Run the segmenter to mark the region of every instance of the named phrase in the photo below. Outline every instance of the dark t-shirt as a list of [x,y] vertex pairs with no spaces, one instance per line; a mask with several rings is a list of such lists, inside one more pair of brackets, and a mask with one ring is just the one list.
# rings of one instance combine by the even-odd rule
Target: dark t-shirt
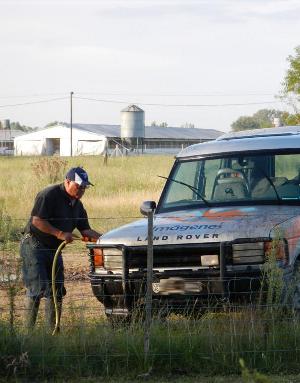
[[41,231],[32,224],[32,217],[35,216],[48,221],[54,227],[64,232],[71,232],[76,228],[80,231],[85,230],[90,228],[86,211],[83,206],[82,201],[71,199],[65,190],[64,184],[57,184],[59,185],[50,186],[44,189],[37,194],[33,208],[31,213],[31,217],[25,231],[32,234],[42,243],[48,247],[54,249],[58,247],[62,241],[58,239],[54,236]]

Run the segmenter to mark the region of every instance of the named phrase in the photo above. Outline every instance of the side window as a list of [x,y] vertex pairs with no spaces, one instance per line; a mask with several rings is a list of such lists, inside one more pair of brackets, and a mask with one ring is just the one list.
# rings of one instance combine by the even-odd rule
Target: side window
[[282,155],[276,156],[275,163],[275,177],[285,177],[290,180],[296,178],[298,178],[300,174],[300,158],[299,154],[290,154],[286,155]]
[[[273,156],[259,157],[259,161],[264,160],[263,164],[256,162],[256,174],[259,182],[253,183],[252,194],[252,198],[259,199],[267,199],[296,200],[300,199],[299,177],[300,171],[300,158],[299,154],[280,154]],[[269,180],[267,177],[268,174]]]

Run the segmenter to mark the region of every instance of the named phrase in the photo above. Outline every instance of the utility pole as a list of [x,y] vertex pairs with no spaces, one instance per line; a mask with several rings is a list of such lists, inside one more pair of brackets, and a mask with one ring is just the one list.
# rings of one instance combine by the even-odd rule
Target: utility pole
[[74,92],[72,90],[70,93],[70,155],[72,158],[73,154],[73,126],[72,128],[73,120],[73,110],[72,106],[73,96]]

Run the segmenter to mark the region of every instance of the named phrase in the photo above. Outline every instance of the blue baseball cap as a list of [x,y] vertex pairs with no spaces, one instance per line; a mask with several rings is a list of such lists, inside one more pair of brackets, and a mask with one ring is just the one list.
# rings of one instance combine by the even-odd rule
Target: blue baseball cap
[[91,185],[94,186],[90,181],[89,181],[87,172],[82,168],[80,167],[74,167],[69,170],[66,175],[66,179],[68,179],[75,182],[79,185],[83,187],[87,187]]

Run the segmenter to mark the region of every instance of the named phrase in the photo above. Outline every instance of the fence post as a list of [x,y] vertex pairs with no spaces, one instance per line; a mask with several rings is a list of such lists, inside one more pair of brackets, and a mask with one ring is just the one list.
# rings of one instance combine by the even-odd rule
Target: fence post
[[150,338],[152,315],[152,290],[153,268],[153,225],[154,211],[156,207],[156,203],[153,201],[145,201],[142,205],[140,210],[142,214],[148,216],[148,230],[147,241],[148,241],[147,248],[147,281],[145,301],[145,307],[144,342],[144,355],[145,365],[147,362],[149,357],[150,343]]

